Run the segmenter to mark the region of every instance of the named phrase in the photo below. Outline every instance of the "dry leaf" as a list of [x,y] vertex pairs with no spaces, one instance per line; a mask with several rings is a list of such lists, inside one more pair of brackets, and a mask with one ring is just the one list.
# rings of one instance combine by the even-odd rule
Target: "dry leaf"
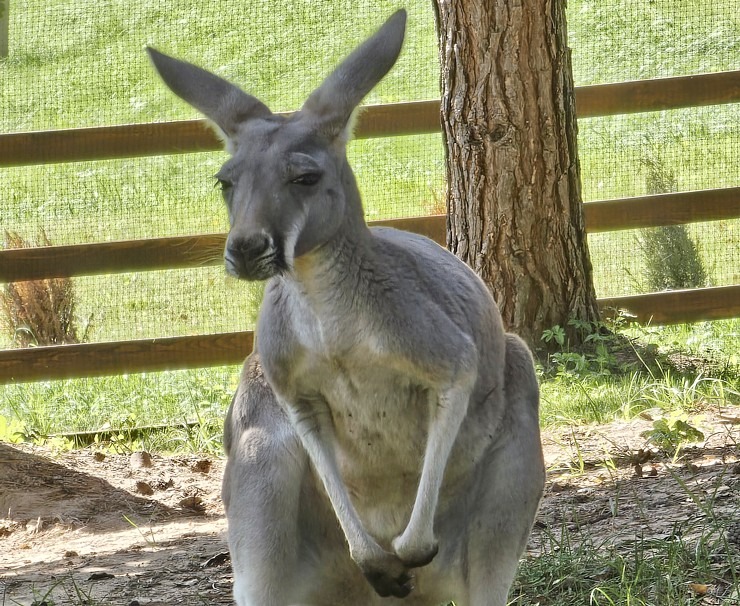
[[689,583],[689,587],[694,594],[701,596],[707,595],[709,589],[709,585],[698,583]]
[[154,494],[154,490],[148,482],[142,481],[136,481],[136,492],[146,496],[150,496]]

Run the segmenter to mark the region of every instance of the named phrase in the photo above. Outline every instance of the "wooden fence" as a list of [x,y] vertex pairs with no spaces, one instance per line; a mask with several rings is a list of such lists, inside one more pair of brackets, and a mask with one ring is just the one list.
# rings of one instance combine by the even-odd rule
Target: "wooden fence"
[[9,45],[9,0],[0,0],[0,58],[4,58],[8,57]]
[[[0,383],[198,367],[239,363],[251,350],[254,338],[251,332],[232,333],[5,350],[0,350]],[[92,244],[0,250],[0,282],[203,266],[204,257],[219,263],[226,235],[224,233]],[[202,120],[184,121],[0,135],[0,167],[215,150],[222,145]],[[740,71],[576,88],[576,104],[579,118],[728,103],[740,102]],[[687,192],[591,202],[584,205],[587,231],[591,233],[740,217],[740,187]],[[599,299],[602,310],[623,309],[636,316],[638,321],[665,324],[740,316],[740,285]],[[360,138],[440,132],[438,100],[367,107],[361,114],[355,133]],[[443,245],[446,239],[444,215],[375,222],[427,235]]]

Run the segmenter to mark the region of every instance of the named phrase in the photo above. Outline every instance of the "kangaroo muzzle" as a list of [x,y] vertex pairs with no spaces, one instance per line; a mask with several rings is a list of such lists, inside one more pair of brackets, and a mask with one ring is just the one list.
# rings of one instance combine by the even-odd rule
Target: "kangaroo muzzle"
[[226,270],[231,275],[239,279],[256,281],[269,279],[285,270],[286,266],[282,249],[271,235],[265,232],[260,232],[255,234],[245,235],[230,235],[227,241],[224,257]]

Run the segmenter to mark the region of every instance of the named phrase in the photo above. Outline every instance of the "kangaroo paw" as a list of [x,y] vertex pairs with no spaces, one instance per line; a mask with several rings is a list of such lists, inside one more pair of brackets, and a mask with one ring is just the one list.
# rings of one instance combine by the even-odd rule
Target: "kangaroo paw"
[[402,536],[398,536],[392,543],[395,553],[407,568],[418,568],[428,565],[438,553],[438,543],[433,541],[419,545],[415,544],[407,544],[402,540]]
[[360,568],[368,581],[379,596],[386,597],[393,596],[399,598],[405,598],[413,589],[413,576],[408,572],[407,568],[401,560],[393,554],[384,552],[383,556],[361,563]]

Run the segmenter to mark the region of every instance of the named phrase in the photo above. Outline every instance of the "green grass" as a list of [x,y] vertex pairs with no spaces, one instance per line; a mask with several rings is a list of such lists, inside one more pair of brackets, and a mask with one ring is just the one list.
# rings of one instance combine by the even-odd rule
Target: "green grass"
[[[104,443],[113,448],[132,449],[139,447],[154,451],[177,451],[222,453],[221,440],[223,418],[237,384],[239,367],[203,368],[195,371],[179,371],[9,385],[2,388],[2,405],[0,409],[0,440],[42,442],[66,448],[76,445],[71,433],[91,431],[105,432]],[[163,425],[171,425],[170,429],[131,434],[134,428]]]
[[[567,424],[605,423],[617,419],[630,419],[647,409],[694,414],[709,406],[740,405],[740,319],[670,327],[620,329],[621,338],[601,336],[596,339],[597,346],[588,350],[571,351],[566,342],[538,368],[541,382],[541,425],[545,427]],[[198,451],[199,446],[219,452],[222,420],[238,380],[239,367],[218,368],[19,384],[2,387],[0,405],[0,440],[42,440],[54,434],[87,431],[123,430],[120,442],[126,443],[126,432],[134,427],[172,423],[172,431],[155,431],[135,438],[158,450],[179,450]],[[197,422],[195,428],[186,429],[183,424]]]
[[[565,527],[544,532],[541,553],[529,558],[521,567],[509,606],[645,606],[713,603],[729,606],[735,603],[739,578],[737,572],[738,556],[727,544],[722,523],[711,518],[677,523],[672,537],[658,539],[636,538],[628,543],[613,545],[606,540],[597,541],[586,533],[569,531]],[[718,584],[733,597],[721,602],[704,602],[692,588],[702,584],[711,586]],[[682,537],[690,532],[699,536],[690,540]],[[727,553],[726,558],[717,557],[717,553]]]
[[699,413],[709,407],[736,405],[740,402],[740,384],[737,380],[737,369],[733,370],[734,377],[719,378],[710,376],[688,375],[664,366],[660,371],[640,371],[608,376],[569,373],[552,376],[544,375],[541,384],[541,422],[544,427],[564,425],[602,424],[621,419],[629,420],[636,417],[645,410],[659,408],[667,414],[674,411],[689,414]]
[[740,319],[661,327],[618,326],[613,334],[590,332],[589,346],[572,352],[565,341],[540,368],[541,384],[541,422],[544,427],[566,424],[605,423],[618,419],[630,419],[647,409],[659,408],[665,411],[695,412],[710,406],[723,406],[740,403]]
[[[279,110],[295,109],[344,53],[398,6],[391,0],[311,2],[297,0],[288,7],[271,2],[168,3],[166,10],[153,2],[110,0],[95,4],[95,11],[79,0],[17,0],[11,12],[11,55],[0,64],[0,129],[6,132],[192,118],[198,114],[167,91],[148,64],[142,47],[147,43],[201,64],[237,82]],[[0,169],[0,227],[19,231],[32,240],[42,226],[56,245],[222,231],[227,228],[223,204],[211,178],[226,155],[220,152]],[[574,0],[567,11],[577,85],[737,68],[738,24],[737,0],[654,2]],[[647,181],[645,158],[659,161],[675,175],[677,190],[731,186],[740,182],[738,131],[740,104],[581,120],[579,139],[585,200],[645,194]],[[225,278],[221,267],[76,278],[79,324],[91,342],[252,329],[261,291]],[[210,371],[0,387],[0,415],[28,419],[43,434],[64,426],[92,430],[108,420],[128,419],[128,412],[115,412],[116,399],[137,418],[187,418],[195,414],[190,397],[175,395],[199,376],[211,377]],[[439,134],[352,142],[348,151],[364,195],[369,220],[438,212],[444,189],[444,157]],[[655,376],[547,375],[543,370],[543,419],[547,422],[604,420],[643,406]],[[411,4],[406,46],[399,64],[365,102],[374,103],[438,97],[437,51],[432,11],[426,3]],[[633,231],[589,236],[599,296],[639,292],[643,270]],[[740,220],[691,226],[712,284],[739,283]],[[656,329],[655,338],[688,348],[713,340],[712,331],[738,335],[736,322],[706,324],[688,329]],[[722,349],[730,365],[737,365],[737,346]],[[160,392],[167,395],[148,403],[134,394]],[[9,347],[11,336],[2,334],[0,347]],[[669,374],[658,382],[682,381]],[[85,408],[107,410],[102,417]]]
[[632,0],[615,0],[609,3],[598,0],[571,0],[568,4],[569,44],[574,50],[573,62],[578,84],[590,84],[663,77],[736,69],[740,42],[737,34],[740,29],[740,14],[735,3],[718,0],[680,0],[644,2]]
[[[11,10],[11,52],[2,72],[2,97],[8,110],[0,118],[2,131],[46,129],[198,117],[197,112],[174,97],[157,79],[142,49],[146,43],[201,64],[242,85],[277,111],[295,109],[345,53],[399,6],[392,0],[378,0],[369,5],[350,1],[284,3],[282,7],[266,0],[245,3],[234,1],[195,5],[184,0],[169,1],[166,8],[151,2],[112,0],[92,3],[78,0],[17,0]],[[436,48],[432,11],[426,6],[411,5],[405,52],[396,69],[370,94],[369,103],[437,97]],[[420,69],[419,57],[425,58],[426,69]]]

